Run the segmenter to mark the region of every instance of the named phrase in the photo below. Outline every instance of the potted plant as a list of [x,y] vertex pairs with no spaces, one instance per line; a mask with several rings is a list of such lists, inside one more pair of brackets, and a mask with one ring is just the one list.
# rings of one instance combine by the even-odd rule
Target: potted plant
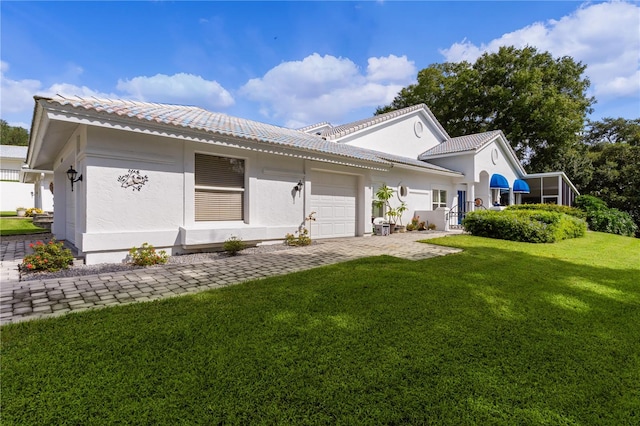
[[405,227],[402,223],[402,216],[407,209],[406,203],[405,202],[401,202],[399,206],[395,208],[395,211],[398,223],[395,228],[399,230],[399,232],[403,232],[405,231]]
[[395,191],[384,183],[376,192],[376,199],[374,202],[377,207],[383,207],[385,211],[385,214],[388,218],[390,226],[390,232],[393,233],[398,225],[397,224],[399,221],[399,226],[403,228],[402,221],[402,215],[407,209],[406,203],[401,202],[400,206],[393,208],[390,203],[390,200],[393,196]]
[[17,207],[16,209],[16,213],[18,217],[25,217],[27,209],[23,207]]

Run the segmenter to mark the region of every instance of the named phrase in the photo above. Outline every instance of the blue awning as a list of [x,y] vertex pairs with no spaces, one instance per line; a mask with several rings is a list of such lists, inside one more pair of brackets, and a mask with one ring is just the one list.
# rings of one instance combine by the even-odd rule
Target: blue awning
[[499,174],[493,174],[490,181],[490,188],[493,189],[509,189],[509,184],[506,178],[503,176]]
[[530,189],[528,184],[526,181],[519,179],[514,180],[513,191],[515,193],[530,193]]

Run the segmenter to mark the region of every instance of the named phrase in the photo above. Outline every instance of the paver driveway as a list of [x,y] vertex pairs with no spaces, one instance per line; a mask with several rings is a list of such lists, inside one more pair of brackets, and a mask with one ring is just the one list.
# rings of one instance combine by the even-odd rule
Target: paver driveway
[[419,260],[454,253],[460,250],[416,242],[423,239],[438,237],[450,234],[442,232],[412,232],[380,236],[346,238],[331,240],[316,240],[313,245],[286,250],[226,257],[201,263],[164,265],[114,273],[23,282],[11,278],[6,268],[16,268],[20,260],[19,251],[28,246],[29,241],[9,247],[9,242],[2,241],[3,261],[2,285],[0,292],[0,324],[64,314],[69,312],[127,303],[147,301],[226,286],[250,280],[294,272],[369,256],[387,255],[414,260]]

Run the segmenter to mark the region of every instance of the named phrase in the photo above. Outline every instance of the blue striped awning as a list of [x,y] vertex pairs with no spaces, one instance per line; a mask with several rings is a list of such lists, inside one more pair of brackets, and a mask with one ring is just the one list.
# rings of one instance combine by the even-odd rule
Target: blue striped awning
[[503,175],[497,174],[493,174],[490,181],[490,188],[493,189],[509,189],[509,184],[507,180]]
[[513,191],[515,193],[530,193],[530,189],[528,184],[526,181],[519,179],[514,180]]

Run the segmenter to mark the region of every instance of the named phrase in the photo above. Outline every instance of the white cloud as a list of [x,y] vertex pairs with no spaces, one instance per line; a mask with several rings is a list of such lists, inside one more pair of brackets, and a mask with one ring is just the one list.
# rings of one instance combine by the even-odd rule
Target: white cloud
[[612,2],[596,4],[584,4],[573,13],[558,20],[550,20],[546,22],[538,22],[513,32],[505,34],[501,37],[479,46],[466,39],[441,51],[447,61],[456,62],[464,60],[472,62],[484,52],[497,52],[499,47],[512,45],[521,48],[527,46],[534,46],[540,51],[549,51],[556,57],[569,56],[587,65],[586,74],[592,82],[593,93],[596,97],[633,96],[640,96],[640,79],[638,75],[640,68],[640,38],[638,34],[638,25],[640,21],[640,5],[623,2]]
[[284,62],[268,71],[263,77],[249,80],[238,92],[247,98],[262,103],[260,112],[268,118],[284,121],[286,126],[298,127],[326,120],[339,120],[351,111],[365,107],[373,108],[390,102],[401,88],[413,81],[417,72],[414,63],[407,60],[406,56],[398,57],[393,55],[377,58],[369,58],[365,74],[349,59],[315,53],[299,61]]
[[394,55],[390,55],[387,57],[373,58],[369,58],[368,61],[367,73],[371,81],[407,82],[416,76],[416,69],[413,61],[408,61],[406,56],[398,57]]
[[171,76],[160,74],[151,77],[141,76],[128,80],[118,80],[117,89],[127,93],[133,98],[143,101],[148,100],[156,102],[162,102],[195,105],[212,108],[224,108],[234,104],[234,100],[231,94],[216,81],[206,80],[199,76],[183,73],[179,73]]
[[[1,100],[0,109],[3,118],[12,125],[20,125],[24,127],[30,127],[24,123],[29,122],[34,106],[34,95],[45,96],[53,96],[57,94],[67,96],[96,97],[116,99],[135,99],[135,100],[195,105],[213,109],[224,108],[234,104],[234,100],[230,93],[215,81],[209,81],[197,76],[182,73],[171,76],[159,74],[152,77],[136,77],[130,80],[118,80],[117,89],[125,93],[106,93],[94,90],[88,87],[62,82],[53,84],[46,89],[40,80],[14,80],[5,76],[10,67],[8,63],[0,61]],[[83,71],[81,67],[70,65],[68,69],[70,75],[80,75]]]
[[37,80],[26,79],[20,80],[14,80],[5,76],[5,73],[9,71],[9,64],[0,60],[0,93],[2,93],[0,106],[0,110],[3,114],[10,113],[15,113],[32,109],[34,104],[33,95],[41,88],[41,82]]
[[85,86],[81,86],[65,83],[55,83],[45,90],[40,91],[38,95],[49,96],[61,95],[69,97],[78,96],[83,98],[88,97],[107,98],[116,99],[120,97],[112,92],[111,94],[102,92],[96,91]]

